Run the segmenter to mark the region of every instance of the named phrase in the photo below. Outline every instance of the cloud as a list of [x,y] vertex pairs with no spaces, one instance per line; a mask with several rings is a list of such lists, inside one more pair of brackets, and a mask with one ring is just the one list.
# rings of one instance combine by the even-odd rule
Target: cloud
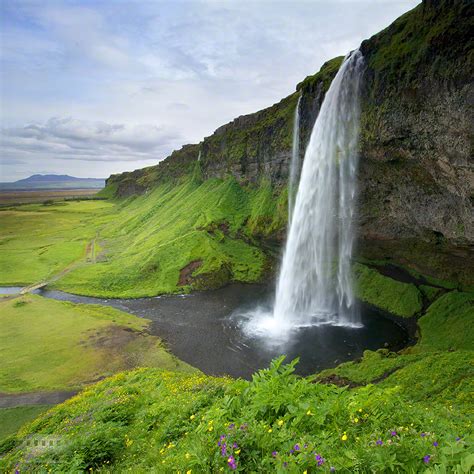
[[220,126],[238,116],[269,106],[294,91],[295,85],[308,75],[314,74],[325,61],[357,47],[362,40],[381,30],[397,17],[417,4],[419,0],[278,0],[228,1],[218,0],[158,1],[124,0],[119,2],[51,0],[5,0],[0,3],[2,19],[2,46],[0,50],[2,126],[2,159],[28,161],[28,166],[19,165],[15,172],[29,173],[39,169],[54,168],[61,159],[63,171],[72,174],[83,160],[88,162],[87,169],[101,176],[160,160],[185,143],[197,143]]
[[15,160],[22,156],[30,158],[37,157],[39,161],[46,157],[50,159],[80,160],[87,161],[122,161],[153,160],[158,161],[164,158],[169,149],[179,145],[182,140],[181,135],[171,130],[153,125],[143,124],[131,125],[81,120],[73,118],[51,118],[44,124],[29,124],[22,127],[2,128],[1,133],[2,153],[5,160]]

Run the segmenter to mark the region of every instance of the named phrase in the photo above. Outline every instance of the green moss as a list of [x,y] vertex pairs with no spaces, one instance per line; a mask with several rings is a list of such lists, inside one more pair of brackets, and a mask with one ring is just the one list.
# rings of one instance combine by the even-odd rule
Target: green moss
[[474,348],[474,332],[468,329],[473,327],[474,321],[474,293],[464,293],[453,291],[437,299],[428,309],[425,315],[419,320],[419,324],[421,332],[421,341],[418,347],[423,350],[443,350],[464,349],[468,350]]
[[309,89],[315,87],[317,84],[322,82],[324,91],[327,91],[333,79],[340,67],[342,63],[344,58],[343,56],[339,56],[328,61],[324,63],[319,72],[313,75],[307,77],[301,82],[296,87],[297,91]]
[[435,287],[427,285],[420,285],[419,288],[423,294],[428,300],[429,302],[433,302],[439,295],[443,293],[443,289],[438,287]]
[[382,275],[375,270],[358,263],[354,265],[354,271],[357,297],[364,301],[387,311],[395,315],[403,317],[411,317],[421,311],[422,307],[422,301],[421,294],[415,285],[397,281]]

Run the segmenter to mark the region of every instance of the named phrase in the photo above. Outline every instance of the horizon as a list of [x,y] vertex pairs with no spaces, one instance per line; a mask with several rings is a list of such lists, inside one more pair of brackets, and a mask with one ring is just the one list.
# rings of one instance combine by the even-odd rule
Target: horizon
[[68,2],[7,1],[2,3],[2,89],[1,146],[2,150],[0,182],[12,182],[37,174],[67,174],[78,177],[100,178],[157,164],[185,144],[199,142],[220,126],[239,116],[249,114],[270,106],[293,92],[298,82],[317,72],[324,62],[358,47],[361,42],[389,25],[398,17],[418,4],[417,0],[395,0],[375,5],[370,1],[341,0],[336,2],[245,2],[237,5],[229,2],[195,1],[178,4],[173,2],[139,3],[132,0],[111,5],[100,1]]

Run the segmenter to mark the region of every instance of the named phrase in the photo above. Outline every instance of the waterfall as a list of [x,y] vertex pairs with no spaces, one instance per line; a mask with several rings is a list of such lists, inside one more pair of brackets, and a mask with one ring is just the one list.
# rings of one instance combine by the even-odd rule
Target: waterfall
[[355,212],[356,176],[358,160],[357,151],[359,131],[359,90],[363,61],[362,54],[357,50],[347,56],[328,90],[313,128],[305,155],[282,263],[277,285],[272,324],[276,326],[295,326],[321,323],[357,325],[358,319],[351,281],[350,263],[354,239],[353,221]]
[[293,131],[292,156],[291,158],[288,191],[288,222],[291,222],[298,185],[300,172],[300,162],[299,145],[300,141],[299,134],[300,110],[300,104],[302,95],[300,95],[298,99],[295,111]]

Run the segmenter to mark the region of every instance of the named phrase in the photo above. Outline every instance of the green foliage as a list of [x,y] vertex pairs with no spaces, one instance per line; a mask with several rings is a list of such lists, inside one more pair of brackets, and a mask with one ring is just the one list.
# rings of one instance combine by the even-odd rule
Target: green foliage
[[473,327],[474,319],[474,293],[465,293],[454,291],[444,295],[434,302],[428,309],[425,315],[419,320],[419,324],[421,332],[421,339],[420,348],[424,350],[443,350],[464,349],[469,350],[474,348],[474,332],[468,329]]
[[127,314],[109,307],[103,307],[95,305],[82,305],[53,300],[34,295],[29,295],[16,300],[0,300],[0,386],[2,392],[20,392],[40,390],[54,390],[78,388],[91,381],[127,368],[142,366],[161,367],[174,370],[192,370],[188,365],[180,361],[166,351],[158,338],[145,334],[150,321]]
[[[419,472],[428,467],[466,473],[472,451],[472,429],[466,421],[464,412],[455,411],[435,398],[424,404],[422,399],[413,401],[398,387],[367,386],[352,390],[317,383],[293,375],[294,363],[283,365],[281,358],[274,361],[268,369],[257,372],[251,382],[210,377],[201,374],[189,375],[149,369],[141,369],[116,375],[89,388],[81,394],[44,414],[18,433],[9,452],[0,462],[1,470],[11,470],[18,462],[20,471],[32,471],[50,468],[53,472],[98,469],[102,472],[152,472],[210,472],[229,471],[233,464],[238,472],[328,472],[331,466],[342,472]],[[60,447],[49,449],[31,456],[20,446],[27,436],[53,434],[62,439]],[[422,460],[428,454],[430,458],[428,465]]]
[[422,301],[421,294],[415,285],[397,281],[382,275],[377,271],[359,263],[355,263],[354,269],[356,288],[356,294],[358,298],[398,316],[405,317],[411,317],[421,311],[422,307]]

